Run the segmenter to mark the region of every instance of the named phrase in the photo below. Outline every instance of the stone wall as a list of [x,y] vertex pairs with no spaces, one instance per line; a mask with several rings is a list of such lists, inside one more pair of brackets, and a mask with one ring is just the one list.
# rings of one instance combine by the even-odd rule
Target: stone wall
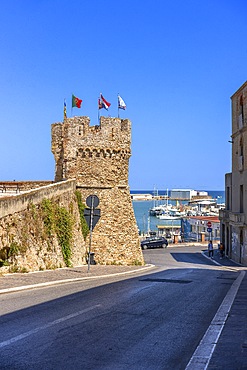
[[19,212],[27,209],[30,203],[36,204],[40,203],[45,198],[51,199],[52,197],[56,197],[61,195],[67,192],[74,192],[76,189],[76,185],[75,180],[71,180],[62,183],[49,185],[38,188],[24,192],[13,197],[0,197],[0,219],[5,216]]
[[52,151],[55,157],[56,167],[55,180],[60,181],[67,179],[76,178],[77,185],[100,186],[114,186],[123,185],[128,186],[128,179],[129,159],[131,155],[130,147],[131,141],[131,124],[129,120],[122,120],[118,118],[111,118],[101,117],[100,126],[89,126],[90,121],[88,117],[74,117],[65,120],[63,123],[56,123],[52,125]]
[[75,180],[69,181],[46,186],[45,187],[27,192],[14,197],[9,197],[0,199],[0,259],[5,261],[10,265],[1,267],[0,271],[34,271],[62,267],[66,266],[58,236],[54,230],[48,232],[45,223],[42,201],[49,200],[59,209],[66,209],[69,213],[73,222],[71,245],[71,256],[70,261],[71,265],[80,265],[86,263],[86,254],[87,250],[86,243],[82,235],[78,206],[75,194]]
[[54,183],[54,181],[48,181],[50,180],[46,181],[1,181],[0,184],[0,196],[7,195],[14,193],[20,193],[20,192],[38,188],[41,187]]
[[93,188],[78,186],[78,190],[81,192],[84,202],[89,195],[97,195],[99,199],[99,208],[101,212],[101,216],[92,233],[92,246],[91,251],[95,253],[95,262],[102,264],[120,264],[125,265],[144,264],[135,217],[130,198],[129,189],[125,187],[103,188]]

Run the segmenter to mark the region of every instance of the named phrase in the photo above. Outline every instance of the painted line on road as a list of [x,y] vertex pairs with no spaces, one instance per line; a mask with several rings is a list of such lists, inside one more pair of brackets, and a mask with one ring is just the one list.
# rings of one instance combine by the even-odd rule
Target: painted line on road
[[5,341],[0,343],[0,349],[7,346],[12,344],[34,334],[38,333],[39,331],[44,330],[53,326],[71,319],[85,313],[93,310],[101,306],[102,305],[96,305],[80,311],[79,311],[61,318],[53,321],[29,331],[21,334],[17,336]]
[[215,349],[217,343],[226,321],[230,310],[235,298],[242,281],[245,275],[245,271],[241,271],[237,279],[233,283],[219,308],[210,325],[199,344],[189,362],[185,370],[206,370],[209,364],[211,358]]

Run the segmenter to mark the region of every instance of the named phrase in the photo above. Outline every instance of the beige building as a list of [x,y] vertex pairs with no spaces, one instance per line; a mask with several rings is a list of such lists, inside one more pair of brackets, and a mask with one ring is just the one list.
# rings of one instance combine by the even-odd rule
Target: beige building
[[232,172],[225,175],[225,189],[226,205],[225,210],[220,210],[221,232],[221,239],[225,246],[226,254],[232,259],[241,264],[247,265],[247,198],[246,194],[247,190],[247,81],[231,96],[232,106],[232,141]]

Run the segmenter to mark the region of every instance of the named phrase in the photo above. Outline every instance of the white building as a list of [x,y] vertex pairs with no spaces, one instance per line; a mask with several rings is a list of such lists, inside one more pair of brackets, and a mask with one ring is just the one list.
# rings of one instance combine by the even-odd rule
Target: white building
[[205,196],[206,198],[208,195],[208,193],[204,191],[197,191],[190,189],[172,189],[171,192],[170,198],[174,199],[183,200],[190,200],[194,197],[200,196],[199,197],[201,198]]

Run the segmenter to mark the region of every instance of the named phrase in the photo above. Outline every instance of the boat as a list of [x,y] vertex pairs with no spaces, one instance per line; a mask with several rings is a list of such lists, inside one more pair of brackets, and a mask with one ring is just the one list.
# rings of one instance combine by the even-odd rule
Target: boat
[[182,216],[180,215],[163,214],[155,216],[159,219],[164,220],[177,220],[181,219]]
[[156,217],[163,214],[164,212],[164,210],[162,206],[156,206],[152,208],[149,211],[149,215],[152,216],[156,216]]

